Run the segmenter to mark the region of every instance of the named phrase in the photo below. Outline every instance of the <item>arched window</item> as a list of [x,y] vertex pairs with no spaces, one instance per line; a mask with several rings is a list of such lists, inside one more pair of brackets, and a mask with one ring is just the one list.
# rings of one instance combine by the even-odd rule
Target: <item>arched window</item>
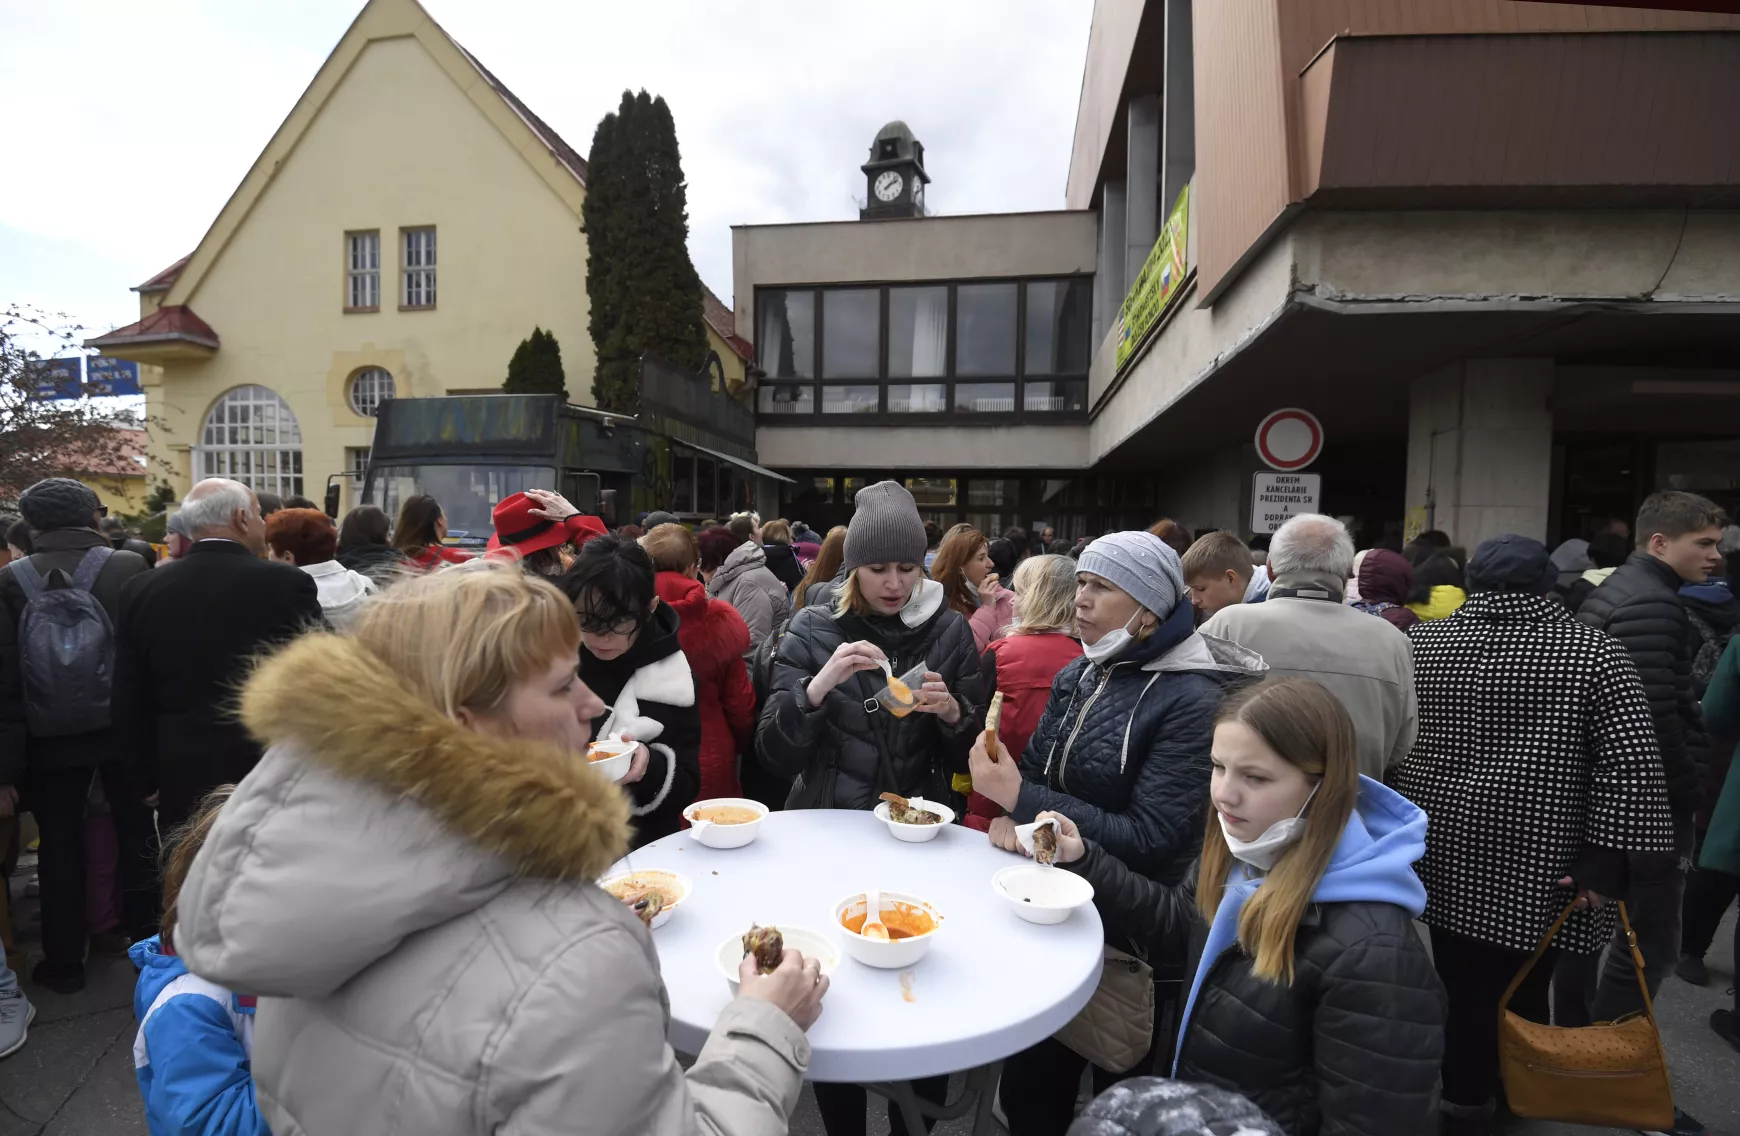
[[375,366],[358,370],[347,380],[347,400],[352,410],[359,415],[372,417],[376,415],[381,402],[395,397],[396,391],[393,376],[386,370]]
[[255,384],[234,388],[218,399],[207,416],[196,451],[198,478],[223,477],[239,481],[258,492],[265,491],[285,496],[303,494],[303,471],[300,430],[290,406],[269,389]]

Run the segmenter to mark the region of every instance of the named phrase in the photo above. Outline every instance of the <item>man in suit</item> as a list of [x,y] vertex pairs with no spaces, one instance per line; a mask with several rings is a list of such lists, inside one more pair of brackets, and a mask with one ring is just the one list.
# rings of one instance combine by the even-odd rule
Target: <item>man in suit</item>
[[[130,580],[148,574],[147,562],[131,550],[114,550],[98,530],[100,505],[95,492],[73,479],[49,478],[31,485],[19,499],[20,511],[35,533],[33,554],[0,568],[0,817],[10,821],[22,786],[24,807],[34,814],[39,829],[43,959],[33,971],[33,981],[68,994],[83,988],[87,933],[85,818],[94,780],[100,778],[115,829],[122,897],[120,924],[129,942],[155,933],[157,904],[149,812],[128,783],[122,736],[110,725],[115,621],[121,592]],[[53,604],[67,588],[87,592],[108,619],[108,628],[96,628],[87,609],[84,630],[72,633],[82,647],[68,659],[69,671],[42,670],[41,639],[34,650],[25,647],[21,624],[34,596]],[[71,721],[52,709],[58,698],[71,710]],[[47,618],[39,602],[33,622]],[[26,658],[35,660],[27,676]]]
[[235,718],[234,703],[254,656],[323,621],[314,578],[292,566],[265,559],[265,524],[255,492],[235,481],[212,478],[195,485],[178,512],[193,542],[183,557],[131,581],[121,594],[115,685],[115,723],[130,748],[136,785],[158,809],[158,830],[165,836],[190,816],[203,795],[220,784],[240,781],[260,758],[261,750]]

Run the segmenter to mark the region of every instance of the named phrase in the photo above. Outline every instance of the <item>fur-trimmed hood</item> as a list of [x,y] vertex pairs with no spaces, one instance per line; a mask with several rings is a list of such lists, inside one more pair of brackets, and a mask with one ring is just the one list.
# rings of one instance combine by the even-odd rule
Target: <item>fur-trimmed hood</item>
[[331,633],[303,636],[260,666],[244,688],[240,716],[268,751],[223,811],[195,864],[178,903],[177,945],[195,972],[239,989],[280,996],[323,996],[399,946],[406,936],[448,922],[488,903],[519,878],[592,881],[624,853],[630,837],[627,797],[579,757],[546,744],[486,737],[466,729],[419,698],[359,643]]

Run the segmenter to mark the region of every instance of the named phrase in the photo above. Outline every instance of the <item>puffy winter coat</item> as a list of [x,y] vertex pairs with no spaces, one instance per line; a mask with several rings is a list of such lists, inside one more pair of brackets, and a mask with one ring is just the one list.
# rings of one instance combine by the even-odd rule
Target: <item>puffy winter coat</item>
[[218,817],[181,890],[175,944],[191,971],[214,983],[259,994],[252,1053],[256,1098],[274,1136],[554,1134],[581,1131],[611,1136],[779,1136],[785,1132],[809,1057],[808,1043],[792,1019],[768,1003],[739,999],[726,1004],[700,1057],[686,1075],[667,1042],[668,1002],[651,936],[628,908],[591,883],[628,847],[629,817],[624,794],[571,754],[522,739],[492,738],[465,729],[404,686],[358,643],[322,633],[299,640],[260,668],[243,693],[242,718],[269,749]]
[[1178,881],[1199,852],[1210,774],[1213,721],[1227,686],[1236,679],[1258,677],[1267,666],[1254,652],[1195,632],[1192,605],[1180,602],[1156,632],[1104,665],[1082,658],[1057,674],[1046,708],[1021,758],[1023,782],[1012,816],[1020,823],[1032,822],[1041,810],[1060,811],[1078,825],[1082,833],[1139,871],[1169,883]]
[[[1293,984],[1285,987],[1260,978],[1235,937],[1239,910],[1262,883],[1236,862],[1199,959],[1181,1030],[1174,1077],[1240,1092],[1291,1135],[1397,1136],[1436,1131],[1437,1090],[1447,1007],[1444,989],[1411,921],[1426,899],[1411,866],[1424,845],[1426,815],[1380,783],[1362,777],[1358,803],[1295,937]],[[1110,935],[1124,936],[1153,956],[1199,931],[1193,868],[1182,883],[1170,886],[1145,878],[1090,841],[1087,855],[1067,867],[1094,883],[1096,905]]]
[[733,551],[715,572],[706,589],[709,595],[727,602],[739,612],[750,630],[751,646],[744,656],[748,658],[766,637],[785,622],[791,611],[788,588],[766,565],[766,553],[761,546],[747,541]]
[[[11,565],[0,567],[0,785],[16,785],[23,781],[26,763],[37,769],[86,767],[126,757],[125,742],[113,725],[85,733],[56,737],[34,737],[28,730],[19,630],[27,599]],[[102,535],[90,528],[49,529],[36,535],[34,553],[27,559],[46,582],[58,570],[70,579],[89,549],[109,546]],[[109,617],[112,630],[118,623],[120,591],[127,582],[148,572],[150,567],[135,552],[112,551],[93,583],[92,594]]]
[[[757,739],[761,759],[775,774],[796,778],[786,807],[873,809],[883,791],[950,801],[949,774],[966,771],[967,755],[983,725],[984,697],[978,657],[967,621],[944,604],[941,585],[922,579],[914,599],[895,617],[841,616],[828,607],[808,605],[798,611],[780,642],[772,676],[772,691],[760,718]],[[827,693],[819,706],[811,706],[806,689],[842,642],[868,639],[884,651],[897,675],[922,661],[944,681],[963,706],[959,720],[951,727],[933,713],[911,713],[898,719],[873,703],[874,695],[886,682],[881,670],[858,672]]]
[[766,559],[765,564],[767,568],[786,588],[788,592],[803,580],[804,568],[799,562],[795,549],[791,545],[769,542],[762,546]]
[[697,702],[696,681],[680,646],[678,613],[661,603],[628,650],[609,661],[595,656],[581,643],[579,678],[610,707],[607,717],[594,726],[596,737],[625,733],[648,746],[652,758],[642,780],[628,787],[637,828],[632,847],[639,847],[683,827],[682,811],[697,798],[700,788],[701,717]]
[[192,974],[179,956],[164,950],[157,935],[133,944],[128,953],[139,973],[134,994],[134,1014],[140,1024],[133,1045],[135,1073],[151,1136],[271,1136],[256,1102],[250,1064],[256,999],[243,997]]
[[1577,619],[1620,640],[1636,666],[1648,698],[1665,769],[1669,799],[1675,813],[1684,817],[1696,812],[1703,800],[1701,783],[1706,754],[1706,741],[1691,682],[1691,665],[1700,645],[1677,591],[1683,582],[1671,567],[1645,553],[1635,553],[1586,598],[1577,612]]
[[[1066,666],[1083,656],[1080,641],[1065,632],[1012,635],[992,642],[981,658],[981,669],[986,677],[986,703],[998,692],[1004,695],[999,724],[999,739],[1012,755],[1023,755],[1049,700],[1053,681]],[[1002,815],[1005,810],[981,794],[972,791],[964,824],[987,832],[990,820]]]
[[[1431,817],[1425,854],[1417,868],[1430,898],[1422,920],[1429,925],[1512,950],[1531,951],[1569,897],[1556,881],[1568,874],[1599,895],[1623,894],[1627,852],[1669,852],[1674,847],[1665,789],[1647,701],[1630,659],[1615,640],[1581,624],[1556,602],[1534,595],[1479,591],[1450,618],[1419,625],[1411,631],[1419,718],[1418,741],[1393,772],[1393,785]],[[1600,911],[1575,911],[1554,942],[1561,949],[1584,954],[1601,949],[1611,936],[1616,910],[1610,904]],[[1519,839],[1521,818],[1527,818],[1527,839]]]
[[677,637],[695,680],[700,719],[699,799],[742,796],[737,759],[747,746],[754,730],[755,696],[742,655],[749,642],[749,632],[739,613],[724,601],[708,598],[700,581],[676,572],[659,572],[654,580],[658,595],[681,619]]
[[396,573],[404,571],[409,567],[405,557],[394,548],[388,545],[360,544],[338,550],[336,559],[343,567],[367,576],[379,583],[391,582]]
[[344,630],[358,614],[366,597],[377,591],[377,584],[368,576],[347,568],[335,559],[314,564],[304,565],[300,569],[315,579],[323,616],[335,630]]
[[1467,594],[1464,589],[1453,585],[1438,585],[1431,588],[1427,601],[1405,605],[1422,621],[1430,621],[1445,618],[1454,613],[1467,599]]

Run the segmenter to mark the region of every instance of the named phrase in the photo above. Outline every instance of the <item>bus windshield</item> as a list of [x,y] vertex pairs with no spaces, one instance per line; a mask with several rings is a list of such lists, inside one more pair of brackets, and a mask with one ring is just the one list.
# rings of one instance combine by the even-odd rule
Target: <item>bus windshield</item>
[[477,464],[408,464],[377,467],[370,472],[367,500],[378,505],[394,519],[405,499],[420,494],[432,495],[442,507],[448,526],[448,543],[469,546],[483,546],[494,533],[491,515],[494,505],[505,497],[530,489],[555,489],[555,470],[548,466]]

